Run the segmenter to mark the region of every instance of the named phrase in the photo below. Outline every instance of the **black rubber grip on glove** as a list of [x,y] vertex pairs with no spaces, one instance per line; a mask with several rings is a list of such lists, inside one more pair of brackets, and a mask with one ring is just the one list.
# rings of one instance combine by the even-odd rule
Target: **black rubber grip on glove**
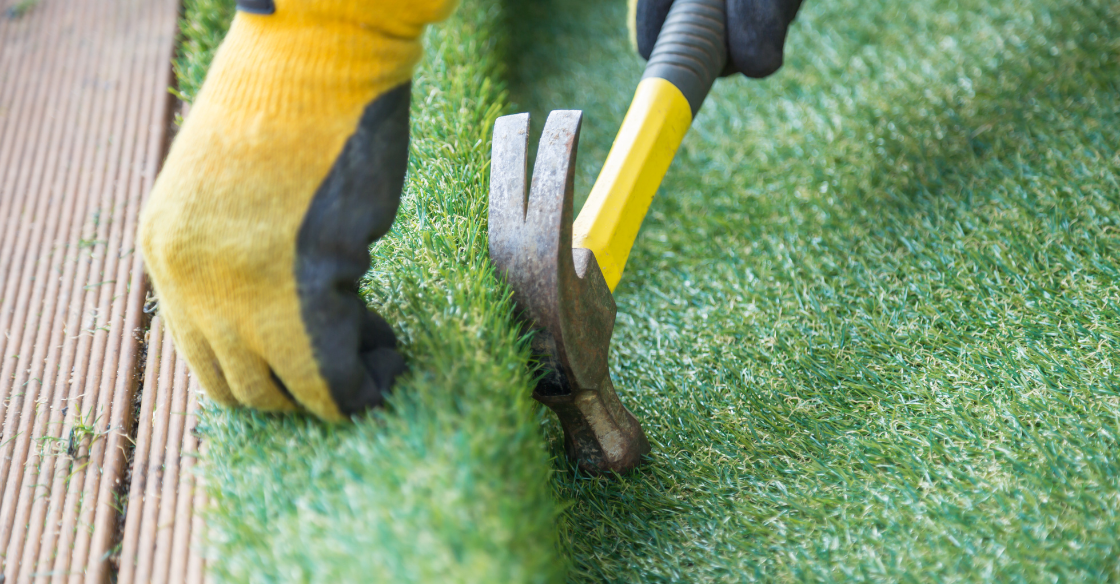
[[645,70],[642,79],[659,78],[669,81],[681,91],[690,104],[694,119],[715,81],[727,63],[727,36],[725,0],[675,0],[661,29]]
[[398,209],[408,162],[410,82],[382,94],[366,107],[354,133],[347,140],[330,171],[317,190],[303,220],[297,238],[295,275],[302,316],[321,373],[341,414],[348,416],[382,404],[396,377],[405,370],[404,360],[395,350],[397,340],[387,321],[368,309],[358,292],[358,282],[371,267],[370,245],[389,231]]

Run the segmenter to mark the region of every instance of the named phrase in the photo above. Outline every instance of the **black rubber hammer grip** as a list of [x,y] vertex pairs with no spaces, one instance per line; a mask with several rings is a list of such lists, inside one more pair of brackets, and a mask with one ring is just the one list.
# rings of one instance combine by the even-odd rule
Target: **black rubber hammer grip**
[[715,81],[724,68],[728,58],[726,24],[726,0],[675,0],[661,29],[642,78],[661,78],[670,82],[680,90],[689,102],[694,119]]

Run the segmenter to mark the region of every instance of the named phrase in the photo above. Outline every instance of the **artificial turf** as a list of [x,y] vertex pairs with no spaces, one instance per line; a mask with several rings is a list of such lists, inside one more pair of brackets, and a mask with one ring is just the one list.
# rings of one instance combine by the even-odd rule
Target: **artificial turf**
[[[790,36],[785,69],[769,80],[724,79],[705,105],[652,206],[621,285],[612,369],[627,404],[642,419],[654,445],[651,465],[622,481],[578,479],[566,471],[556,476],[562,498],[574,504],[565,511],[563,536],[574,560],[573,581],[728,582],[757,580],[1010,581],[1099,581],[1120,579],[1120,376],[1120,231],[1120,5],[1109,0],[808,1]],[[522,0],[511,67],[513,100],[533,110],[584,108],[584,177],[594,177],[642,68],[625,41],[623,3],[588,0]]]
[[785,69],[767,81],[723,80],[706,103],[651,208],[620,287],[612,363],[616,388],[644,424],[654,448],[648,464],[627,478],[580,477],[557,458],[549,492],[545,447],[559,455],[556,424],[526,403],[525,355],[501,289],[486,266],[484,221],[489,124],[506,106],[499,79],[508,80],[513,102],[534,112],[538,128],[549,108],[585,109],[578,192],[587,192],[642,70],[626,42],[625,3],[590,0],[467,0],[454,20],[433,30],[414,91],[413,152],[405,204],[392,234],[374,247],[374,267],[363,291],[402,333],[413,370],[392,408],[354,426],[326,426],[305,418],[211,411],[205,417],[214,571],[229,581],[515,581],[564,579],[593,582],[888,581],[1120,581],[1120,312],[1120,39],[1120,6],[1109,0],[809,0],[791,32]]

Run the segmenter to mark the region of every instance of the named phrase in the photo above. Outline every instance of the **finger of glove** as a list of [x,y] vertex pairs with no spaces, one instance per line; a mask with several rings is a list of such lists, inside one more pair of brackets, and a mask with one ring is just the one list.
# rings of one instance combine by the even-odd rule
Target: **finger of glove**
[[362,315],[361,340],[359,350],[359,355],[368,376],[378,388],[390,389],[397,377],[405,371],[406,367],[403,357],[396,351],[396,337],[389,325],[380,315],[366,309]]
[[186,359],[192,373],[197,379],[208,397],[223,406],[232,407],[239,403],[227,382],[216,354],[200,332],[189,324],[189,319],[174,322],[169,310],[164,306],[159,313],[166,329],[171,333],[177,353]]
[[729,64],[736,70],[751,78],[764,78],[776,72],[783,64],[784,45],[789,26],[801,6],[802,0],[732,0],[727,3],[728,24]]
[[[298,408],[291,394],[263,357],[249,349],[244,344],[237,342],[218,342],[213,348],[222,372],[237,403],[266,411],[292,411]],[[221,335],[225,338],[237,338],[230,335]],[[195,362],[188,360],[193,366]]]
[[[296,245],[295,274],[302,319],[319,369],[339,413],[347,416],[382,404],[395,376],[403,369],[403,360],[395,351],[396,339],[386,322],[369,312],[357,292],[357,282],[370,266],[369,245],[388,231],[397,211],[408,158],[408,109],[411,85],[406,83],[378,97],[366,107],[357,127],[313,197],[299,230]],[[314,395],[301,395],[302,388],[291,386],[295,398],[318,414]]]
[[[395,350],[396,338],[382,319],[382,326],[371,325],[370,320],[380,318],[370,312],[355,292],[332,289],[328,286],[317,291],[301,290],[301,301],[312,301],[316,305],[302,310],[307,336],[311,343],[314,368],[325,383],[328,395],[322,395],[319,384],[301,383],[303,367],[297,360],[284,357],[289,347],[282,345],[283,337],[274,337],[281,343],[269,348],[268,354],[277,356],[271,361],[281,382],[285,383],[296,401],[321,418],[332,419],[354,415],[383,404],[395,379],[404,369],[404,361]],[[366,331],[371,328],[377,329],[373,334]]]

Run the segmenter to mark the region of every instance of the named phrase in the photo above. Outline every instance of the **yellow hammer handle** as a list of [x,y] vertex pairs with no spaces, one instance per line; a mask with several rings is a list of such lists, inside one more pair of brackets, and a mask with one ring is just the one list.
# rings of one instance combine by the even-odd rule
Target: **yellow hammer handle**
[[656,192],[696,113],[726,61],[725,0],[675,0],[663,25],[641,81],[600,174],[573,227],[573,247],[592,249],[611,292],[616,288],[641,225]]
[[654,196],[693,119],[688,102],[679,89],[665,79],[651,78],[640,81],[631,105],[599,176],[573,227],[573,247],[591,248],[612,293],[619,282],[634,241]]

